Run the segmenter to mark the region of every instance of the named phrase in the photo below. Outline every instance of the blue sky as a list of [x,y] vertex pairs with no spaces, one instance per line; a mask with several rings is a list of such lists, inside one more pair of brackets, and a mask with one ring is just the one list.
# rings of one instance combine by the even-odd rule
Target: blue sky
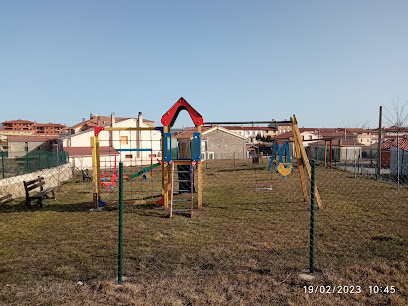
[[[408,100],[408,1],[355,1],[136,1],[74,1],[37,1],[1,0],[0,5],[0,121],[18,119],[75,124],[91,112],[103,115],[136,116],[140,110],[147,119],[155,120],[158,125],[163,114],[182,96],[208,121],[284,120],[296,113],[300,126],[321,127],[352,126],[367,122],[373,127],[378,123],[378,105],[390,105],[392,99]],[[186,113],[182,113],[175,125],[191,126],[192,122]]]

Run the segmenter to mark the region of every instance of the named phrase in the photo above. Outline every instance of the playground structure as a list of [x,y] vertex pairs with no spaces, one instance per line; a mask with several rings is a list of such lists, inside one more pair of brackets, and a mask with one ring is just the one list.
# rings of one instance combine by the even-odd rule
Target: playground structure
[[[197,200],[199,210],[202,206],[202,176],[201,153],[201,127],[204,122],[202,116],[181,97],[162,117],[161,122],[163,125],[163,156],[162,171],[163,197],[161,202],[165,207],[170,209],[170,218],[174,212],[190,212],[191,217],[193,214],[194,173],[194,168],[196,168],[197,174]],[[181,110],[186,110],[189,114],[195,125],[195,130],[190,145],[190,156],[182,156],[178,159],[173,159],[171,155],[171,128],[174,124]],[[187,189],[182,189],[183,183],[189,183],[188,176],[190,179],[190,199],[174,199],[174,192],[183,193]],[[175,209],[173,205],[176,202],[186,202],[190,201],[191,205],[189,208]],[[174,173],[180,174],[178,179],[174,179]],[[178,183],[178,189],[174,188],[176,183]],[[180,179],[184,175],[186,179]]]
[[[95,127],[95,136],[91,138],[93,153],[93,172],[94,208],[118,203],[117,197],[113,196],[118,178],[117,166],[119,162],[123,162],[128,171],[124,177],[126,184],[125,193],[129,196],[124,198],[124,203],[135,204],[159,204],[169,211],[171,217],[174,212],[186,212],[193,216],[194,196],[196,192],[196,200],[198,209],[202,208],[202,176],[201,153],[201,127],[204,122],[202,117],[184,98],[180,98],[162,117],[161,121],[163,127],[138,126],[134,127]],[[194,123],[195,129],[190,142],[190,149],[188,155],[174,157],[171,130],[181,110],[186,110]],[[304,199],[308,200],[304,170],[306,170],[309,180],[311,179],[311,168],[302,142],[295,115],[291,119],[294,138],[294,146]],[[293,172],[293,168],[287,143],[284,143],[281,150],[276,143],[273,155],[279,152],[279,161],[274,169],[284,177]],[[101,142],[105,142],[116,151],[114,157],[101,159],[100,150]],[[321,202],[317,187],[315,195],[317,206],[321,208]],[[272,186],[256,186],[256,190],[272,190]],[[105,194],[101,190],[101,186],[105,186]],[[110,137],[101,137],[108,132]],[[273,156],[269,165],[270,171],[273,160]],[[180,204],[191,204],[180,208]],[[134,195],[138,193],[138,198]],[[188,199],[185,194],[189,194]]]
[[[201,126],[204,120],[201,116],[184,98],[180,98],[163,116],[161,120],[163,127],[150,127],[137,122],[134,127],[113,126],[109,127],[94,127],[94,137],[91,136],[93,173],[93,196],[94,208],[118,203],[116,186],[119,179],[118,164],[122,162],[126,170],[124,177],[125,184],[124,195],[124,204],[157,204],[162,205],[170,211],[170,216],[175,212],[184,212],[193,213],[193,193],[197,193],[198,208],[202,208],[202,190],[201,147]],[[190,156],[173,157],[172,136],[170,130],[181,110],[187,110],[195,125],[195,131],[190,146]],[[113,148],[115,152],[114,156],[101,156],[99,149],[103,146]],[[177,199],[176,195],[190,193],[189,198]],[[188,208],[176,209],[180,205],[188,202],[192,204]],[[179,204],[174,206],[175,201]],[[196,187],[193,182],[197,182]]]

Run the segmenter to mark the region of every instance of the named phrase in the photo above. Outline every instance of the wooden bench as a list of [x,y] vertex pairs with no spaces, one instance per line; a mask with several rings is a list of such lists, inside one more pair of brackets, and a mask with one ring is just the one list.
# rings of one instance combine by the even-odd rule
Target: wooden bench
[[0,195],[0,204],[6,203],[7,202],[11,200],[12,199],[12,195],[11,194],[7,194],[5,195]]
[[91,182],[92,178],[89,174],[89,171],[87,170],[81,170],[82,172],[82,178],[83,182]]
[[[44,198],[45,199],[55,199],[54,187],[50,187],[46,189],[43,188],[44,184],[45,186],[45,181],[43,177],[37,177],[39,178],[29,181],[23,181],[26,194],[26,196],[25,205],[30,208],[31,208],[35,207],[31,204],[31,200],[37,200],[36,207],[37,207],[41,208],[43,203]],[[34,194],[32,194],[33,190],[37,189],[38,187],[40,190]],[[49,194],[53,194],[50,197]]]

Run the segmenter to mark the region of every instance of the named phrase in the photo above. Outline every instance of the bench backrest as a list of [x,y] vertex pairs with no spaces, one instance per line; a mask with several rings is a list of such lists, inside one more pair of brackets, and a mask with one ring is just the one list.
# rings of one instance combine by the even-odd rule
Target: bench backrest
[[24,181],[24,186],[26,193],[27,197],[28,196],[30,191],[37,188],[40,188],[40,191],[43,191],[43,185],[45,185],[45,181],[43,177],[37,177],[39,178],[29,181]]

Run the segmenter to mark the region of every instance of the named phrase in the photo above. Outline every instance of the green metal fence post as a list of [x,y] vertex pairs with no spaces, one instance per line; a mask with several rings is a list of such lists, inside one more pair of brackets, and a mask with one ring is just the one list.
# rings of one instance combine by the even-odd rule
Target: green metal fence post
[[315,226],[315,162],[316,161],[312,160],[310,161],[311,165],[311,202],[310,223],[310,238],[309,267],[310,273],[314,273],[314,248]]
[[122,234],[123,226],[123,164],[121,161],[119,164],[119,229],[118,234],[119,232],[118,247],[118,283],[122,283],[122,274],[123,252],[123,232]]
[[41,151],[38,151],[38,170],[42,170],[41,167]]
[[28,152],[28,148],[26,145],[25,150],[26,154],[25,159],[25,169],[24,173],[28,173],[30,172],[29,169],[29,165]]
[[5,178],[5,174],[4,163],[4,151],[1,152],[2,160],[2,177]]

